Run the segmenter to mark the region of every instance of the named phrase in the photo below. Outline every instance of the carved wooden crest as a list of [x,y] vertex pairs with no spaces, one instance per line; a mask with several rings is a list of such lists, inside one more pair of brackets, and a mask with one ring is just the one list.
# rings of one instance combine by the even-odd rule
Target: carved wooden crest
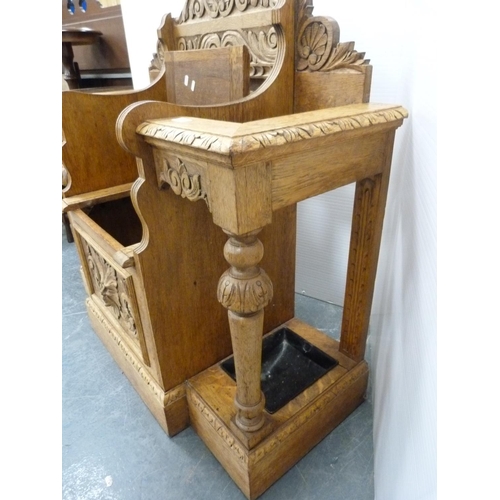
[[263,8],[274,8],[280,3],[279,0],[187,0],[187,1],[178,20],[178,24],[193,20],[207,18],[211,18],[226,17],[234,13],[249,11],[249,10]]
[[327,16],[316,17],[312,16],[313,7],[312,0],[301,0],[301,4],[298,17],[299,21],[296,42],[296,71],[331,71],[342,69],[360,70],[360,66],[369,64],[369,60],[364,59],[365,53],[361,53],[354,50],[354,42],[339,42],[340,36],[340,29],[336,20]]
[[[159,39],[157,45],[157,52],[151,62],[150,71],[156,71],[160,69],[163,63],[163,53],[167,50],[184,50],[205,49],[244,45],[248,47],[250,56],[250,78],[263,80],[268,76],[277,59],[279,39],[276,27],[271,21],[272,15],[262,17],[262,12],[270,12],[284,4],[284,0],[187,0],[180,15],[174,22],[173,47],[169,47],[165,40]],[[245,21],[240,23],[230,23],[234,26],[240,24],[242,29],[224,29],[225,21],[228,17],[245,17]],[[216,30],[208,29],[203,25],[203,21],[213,21],[218,20],[220,22],[211,24],[220,28]],[[193,25],[198,27],[192,30]]]
[[[205,49],[243,45],[248,47],[250,55],[250,76],[252,80],[265,80],[269,75],[277,60],[281,42],[279,27],[269,20],[269,24],[262,24],[262,12],[278,11],[286,0],[187,0],[180,15],[174,22],[174,46],[169,50],[184,50]],[[354,42],[340,42],[340,30],[337,21],[329,16],[312,16],[313,6],[312,0],[288,0],[295,2],[296,12],[296,34],[295,39],[296,71],[329,71],[342,70],[361,71],[361,66],[369,64],[364,53],[354,50]],[[168,50],[165,41],[160,38],[157,45],[157,52],[151,62],[150,71],[155,74],[162,67],[164,51]],[[224,20],[232,16],[245,16],[245,22],[239,23],[245,28],[224,30]],[[222,29],[215,31],[203,31],[203,21],[220,20],[217,25]],[[196,31],[188,27],[194,24],[199,26]]]

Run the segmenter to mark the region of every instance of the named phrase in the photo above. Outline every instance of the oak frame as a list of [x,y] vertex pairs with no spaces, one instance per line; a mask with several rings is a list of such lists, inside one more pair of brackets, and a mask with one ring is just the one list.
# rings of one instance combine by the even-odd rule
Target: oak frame
[[[360,104],[368,102],[372,68],[362,53],[355,52],[353,42],[340,43],[338,24],[331,18],[312,16],[311,0],[240,0],[228,3],[234,11],[210,11],[216,4],[188,0],[178,20],[166,15],[158,32],[158,79],[145,91],[102,95],[66,92],[67,143],[63,151],[70,177],[62,208],[69,213],[82,263],[89,261],[85,248],[90,243],[108,265],[93,264],[103,276],[121,276],[137,295],[130,308],[137,311],[142,334],[131,341],[105,307],[113,307],[113,296],[96,299],[87,267],[83,275],[88,288],[87,308],[95,330],[169,436],[191,424],[249,499],[257,497],[363,401],[369,373],[364,354],[395,132],[407,114],[401,106]],[[296,202],[351,182],[357,183],[343,324],[340,344],[293,318],[293,284],[294,250],[282,253],[282,247],[294,249]],[[171,48],[200,49],[197,40],[225,40],[224,35],[235,28],[251,50],[250,22],[266,27],[265,39],[273,46],[273,64],[251,54],[251,95],[227,104],[194,107],[170,103],[164,84],[163,54]],[[272,331],[284,324],[341,361],[336,368],[272,417],[265,413],[257,382],[260,369],[259,348],[263,332]],[[124,245],[84,213],[90,207],[131,198],[143,232],[139,241]],[[86,138],[95,146],[78,159],[78,110],[83,104],[93,115],[96,130],[90,130]],[[217,363],[232,351],[238,360],[237,384],[222,376]],[[217,328],[210,333],[196,334],[201,303]],[[194,344],[198,350],[196,366],[183,365],[182,359]],[[160,324],[175,324],[180,333],[176,337],[161,332]],[[199,242],[199,227],[207,231],[204,242]],[[118,141],[121,147],[109,147],[116,131]],[[176,321],[174,311],[183,311],[183,321]],[[194,10],[194,5],[205,5],[203,12]],[[241,290],[252,289],[251,300]],[[226,307],[229,323],[222,316]],[[301,166],[313,165],[306,173]]]

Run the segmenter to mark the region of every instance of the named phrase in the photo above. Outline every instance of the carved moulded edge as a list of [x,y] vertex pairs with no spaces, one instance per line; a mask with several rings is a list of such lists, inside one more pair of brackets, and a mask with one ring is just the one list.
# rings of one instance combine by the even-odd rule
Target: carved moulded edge
[[159,385],[149,374],[142,362],[116,331],[107,318],[103,315],[98,306],[96,306],[91,298],[87,298],[86,303],[88,308],[109,334],[111,338],[119,348],[124,356],[124,358],[136,371],[141,377],[145,384],[155,397],[158,402],[165,407],[186,396],[186,391],[183,383],[166,392]]
[[234,137],[222,136],[210,133],[193,132],[188,130],[177,128],[171,125],[161,125],[147,122],[137,127],[137,133],[144,136],[162,140],[172,143],[190,146],[194,148],[226,155],[239,154],[255,151],[260,149],[303,141],[376,125],[401,120],[409,116],[405,108],[399,106],[394,108],[366,112],[347,117],[319,121],[296,126],[286,127],[270,130],[260,133]]
[[243,464],[248,464],[248,455],[241,445],[239,445],[236,440],[227,429],[224,423],[212,411],[208,406],[191,391],[186,395],[197,410],[205,419],[223,440],[225,444]]
[[280,2],[280,0],[226,0],[222,1],[210,0],[186,0],[185,4],[176,22],[179,24],[195,20],[200,20],[204,18],[209,19],[215,19],[221,17],[227,17],[252,9],[260,9],[275,8]]

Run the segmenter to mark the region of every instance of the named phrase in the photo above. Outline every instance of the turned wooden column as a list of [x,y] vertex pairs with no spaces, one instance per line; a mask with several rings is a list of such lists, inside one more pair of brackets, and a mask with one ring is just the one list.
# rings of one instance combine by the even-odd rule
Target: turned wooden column
[[230,236],[224,247],[224,256],[231,267],[221,276],[218,286],[218,301],[228,309],[228,314],[234,357],[237,389],[234,403],[236,410],[235,424],[243,431],[252,432],[259,430],[265,422],[263,411],[265,402],[260,383],[264,307],[271,301],[273,294],[272,282],[265,272],[258,265],[264,254],[262,242],[256,237],[260,229],[241,236],[225,232]]

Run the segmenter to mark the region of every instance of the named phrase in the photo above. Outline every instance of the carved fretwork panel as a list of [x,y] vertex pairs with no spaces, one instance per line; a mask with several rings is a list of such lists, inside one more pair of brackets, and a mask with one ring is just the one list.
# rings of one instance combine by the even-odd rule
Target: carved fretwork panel
[[[248,48],[250,56],[250,77],[253,82],[250,86],[254,89],[268,77],[278,58],[280,39],[278,24],[272,25],[279,16],[274,16],[272,11],[277,10],[283,5],[284,0],[187,0],[181,14],[173,23],[173,31],[170,43],[160,37],[157,44],[157,52],[151,62],[150,71],[152,78],[157,75],[163,63],[164,58],[163,54],[167,50],[188,50],[218,48],[244,45]],[[211,20],[214,28],[208,28]],[[234,18],[234,22],[228,22],[230,18]],[[237,18],[246,19],[240,22]]]
[[202,36],[181,37],[177,39],[176,50],[182,50],[205,49],[244,45],[248,47],[250,55],[250,78],[266,79],[275,63],[278,49],[278,38],[276,30],[273,26],[266,26],[258,29],[250,30],[236,30],[206,34]]
[[139,349],[142,355],[142,347],[144,344],[144,340],[141,323],[139,317],[137,304],[132,277],[123,273],[116,268],[104,257],[84,239],[82,237],[82,245],[91,282],[91,294],[99,300],[103,305],[103,309],[111,315],[120,325],[127,336]]

